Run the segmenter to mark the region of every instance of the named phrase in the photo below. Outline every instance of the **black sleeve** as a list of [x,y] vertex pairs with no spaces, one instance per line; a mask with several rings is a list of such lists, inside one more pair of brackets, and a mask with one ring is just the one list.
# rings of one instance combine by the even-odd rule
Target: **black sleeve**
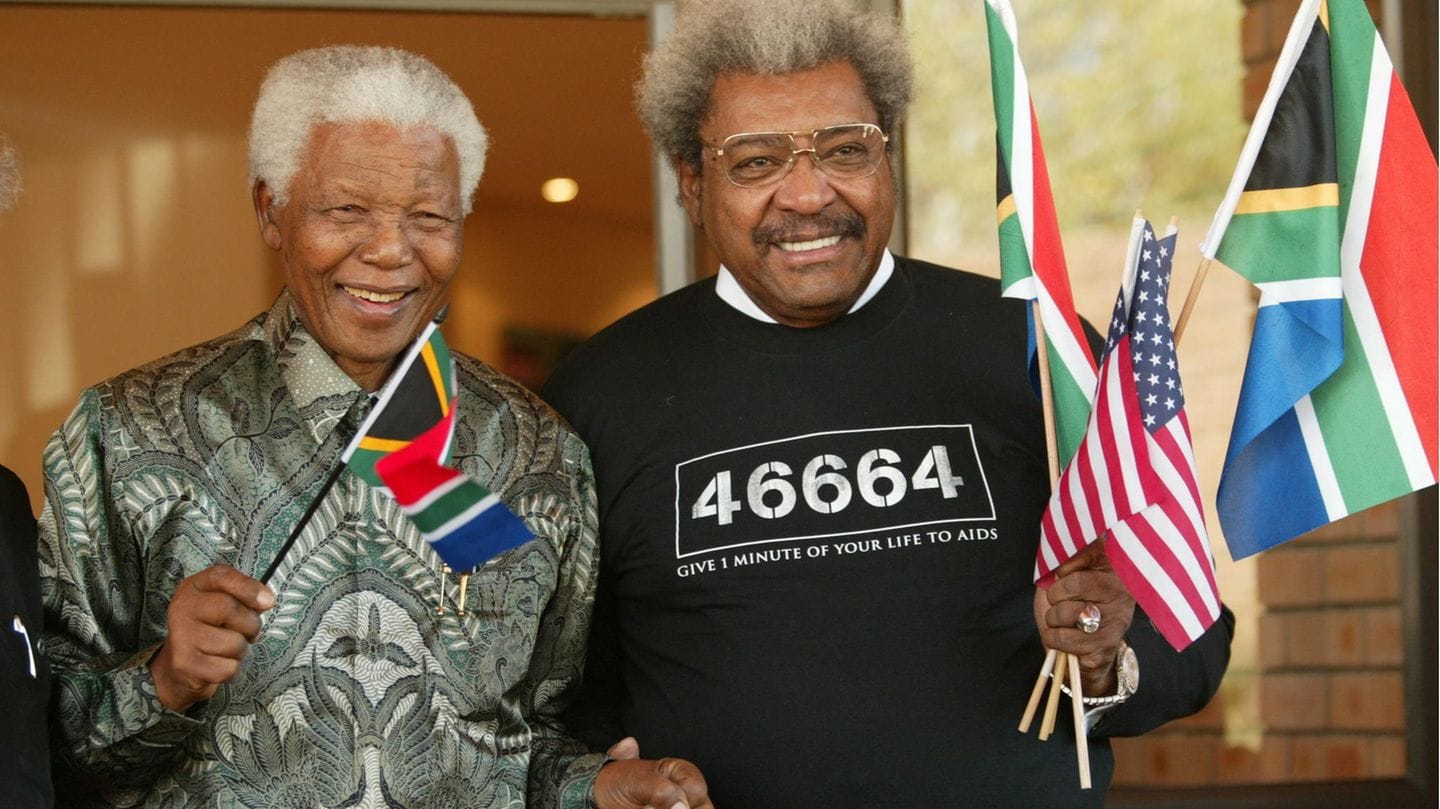
[[1235,622],[1234,614],[1222,604],[1220,616],[1210,628],[1182,652],[1177,652],[1153,625],[1147,615],[1137,607],[1132,624],[1126,635],[1126,641],[1135,652],[1139,668],[1139,684],[1134,696],[1101,717],[1091,734],[1098,736],[1133,736],[1145,733],[1169,721],[1196,713],[1206,706],[1216,693],[1228,665]]
[[0,628],[0,711],[6,722],[5,732],[0,735],[0,807],[23,809],[50,807],[54,801],[48,745],[47,714],[50,676],[48,660],[36,645],[43,631],[43,614],[39,589],[36,523],[23,482],[9,470],[0,465],[0,615],[5,623]]

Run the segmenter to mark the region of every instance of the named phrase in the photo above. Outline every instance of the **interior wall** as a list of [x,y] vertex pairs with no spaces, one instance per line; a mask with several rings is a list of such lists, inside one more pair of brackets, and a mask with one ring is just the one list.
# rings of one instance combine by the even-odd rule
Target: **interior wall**
[[[493,140],[489,160],[466,232],[466,251],[446,332],[455,348],[500,365],[506,328],[515,326],[583,337],[655,295],[648,146],[629,99],[646,39],[644,20],[503,15],[0,5],[0,125],[20,154],[24,188],[16,208],[0,214],[0,273],[8,292],[0,305],[0,460],[22,476],[39,511],[42,448],[84,387],[135,365],[238,327],[269,304],[282,286],[277,262],[259,239],[246,185],[246,128],[255,93],[268,64],[299,48],[337,42],[388,44],[421,52],[450,73],[470,97]],[[539,201],[539,183],[559,173],[580,179],[581,196],[565,207]]]

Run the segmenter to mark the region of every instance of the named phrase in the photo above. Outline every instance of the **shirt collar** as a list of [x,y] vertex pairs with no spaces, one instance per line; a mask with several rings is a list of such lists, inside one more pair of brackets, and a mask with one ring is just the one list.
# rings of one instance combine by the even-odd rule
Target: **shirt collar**
[[305,328],[294,308],[291,296],[287,290],[282,291],[267,313],[263,326],[264,340],[275,355],[287,388],[297,408],[304,412],[314,403],[324,398],[342,396],[347,403],[354,400],[354,394],[361,391],[360,387],[337,365],[324,348]]
[[[720,298],[735,309],[752,318],[767,323],[777,323],[775,319],[763,311],[749,296],[730,271],[722,264],[718,271],[715,290]],[[895,263],[894,258],[889,249],[884,249],[880,263],[865,290],[848,311],[847,314],[854,313],[871,300],[883,287],[893,274]]]

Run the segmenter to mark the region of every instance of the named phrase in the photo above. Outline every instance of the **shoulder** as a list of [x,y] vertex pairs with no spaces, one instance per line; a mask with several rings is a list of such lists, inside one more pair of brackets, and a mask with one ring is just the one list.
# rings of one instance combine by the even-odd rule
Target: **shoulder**
[[897,271],[905,272],[917,287],[923,289],[938,289],[975,295],[979,303],[1005,300],[1000,297],[1000,284],[999,279],[973,272],[897,255],[896,260]]
[[1003,297],[999,279],[897,255],[897,273],[903,273],[913,287],[915,306],[922,316],[942,318],[989,331],[1007,332],[1026,328],[1026,304],[1021,300]]
[[28,495],[25,485],[19,476],[7,467],[0,466],[0,505],[7,513],[19,503],[26,503],[28,509]]
[[562,402],[574,391],[578,395],[589,395],[594,386],[623,386],[633,379],[650,377],[657,365],[680,350],[680,342],[693,335],[705,295],[714,295],[715,279],[710,278],[689,285],[638,308],[598,332],[573,351],[556,370],[544,390],[545,398],[567,412]]
[[460,391],[459,417],[467,433],[477,441],[477,450],[504,455],[525,465],[545,467],[553,463],[569,466],[582,450],[578,439],[568,424],[541,397],[479,359],[453,352]]
[[0,536],[0,555],[4,561],[17,564],[23,561],[33,564],[35,552],[35,519],[31,509],[27,490],[22,480],[10,469],[0,466],[0,525],[5,533]]
[[234,331],[168,354],[116,375],[93,386],[86,392],[104,401],[124,397],[150,400],[174,395],[185,381],[200,374],[218,377],[222,372],[234,373],[236,366],[253,365],[256,357],[270,354],[262,332],[263,314]]
[[461,353],[451,351],[455,362],[457,380],[461,393],[460,405],[462,412],[479,410],[497,410],[508,409],[527,419],[542,420],[555,417],[553,410],[537,395],[518,382],[478,359]]
[[575,351],[566,363],[581,362],[604,356],[615,346],[637,349],[649,348],[654,351],[666,351],[664,337],[683,333],[693,326],[700,303],[706,295],[714,295],[715,281],[713,277],[689,285],[659,298],[629,313],[598,332]]

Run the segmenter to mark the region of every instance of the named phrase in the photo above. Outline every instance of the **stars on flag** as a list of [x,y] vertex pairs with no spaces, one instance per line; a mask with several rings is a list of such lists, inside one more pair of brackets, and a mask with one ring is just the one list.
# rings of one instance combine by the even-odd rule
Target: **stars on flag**
[[[1145,425],[1152,433],[1163,426],[1184,405],[1183,392],[1174,372],[1177,366],[1173,336],[1166,306],[1170,276],[1167,266],[1174,247],[1175,235],[1158,238],[1148,224],[1143,235],[1144,243],[1152,246],[1141,250],[1131,309],[1127,311],[1124,299],[1118,296],[1107,337],[1106,353],[1114,348],[1129,330],[1136,388],[1140,396]],[[1173,373],[1160,373],[1162,367]]]

